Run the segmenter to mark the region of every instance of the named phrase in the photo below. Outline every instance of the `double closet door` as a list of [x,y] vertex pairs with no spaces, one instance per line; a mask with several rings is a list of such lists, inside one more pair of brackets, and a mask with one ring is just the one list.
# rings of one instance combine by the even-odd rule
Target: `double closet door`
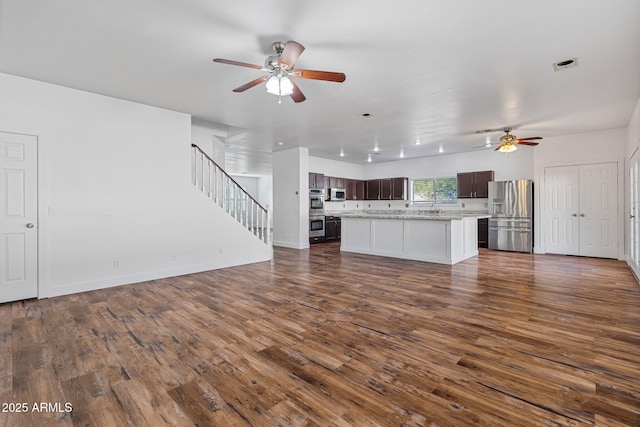
[[545,168],[545,203],[544,208],[545,228],[545,249],[547,253],[610,258],[618,258],[618,199],[618,170],[617,163],[604,163]]
[[630,191],[629,196],[629,206],[630,210],[629,215],[629,245],[628,249],[629,259],[629,263],[637,276],[640,276],[640,163],[639,158],[640,156],[637,151],[630,159],[629,172],[629,187]]

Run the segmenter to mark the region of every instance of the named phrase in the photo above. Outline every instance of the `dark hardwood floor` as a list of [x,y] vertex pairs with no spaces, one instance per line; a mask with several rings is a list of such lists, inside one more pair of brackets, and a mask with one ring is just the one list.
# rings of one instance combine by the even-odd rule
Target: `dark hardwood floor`
[[[480,256],[449,266],[353,254],[339,254],[339,243],[315,245],[304,251],[276,248],[273,262],[243,266],[62,297],[0,305],[0,426],[83,426],[501,426],[640,426],[640,288],[625,263],[620,261],[545,255],[516,254],[481,250]],[[28,403],[28,411],[17,413],[15,404]]]

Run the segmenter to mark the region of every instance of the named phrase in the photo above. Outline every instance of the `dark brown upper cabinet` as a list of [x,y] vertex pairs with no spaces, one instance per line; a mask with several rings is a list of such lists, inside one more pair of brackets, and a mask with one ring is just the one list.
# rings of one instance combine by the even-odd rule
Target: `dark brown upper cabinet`
[[366,180],[366,200],[406,200],[407,198],[408,178],[386,178],[382,179]]
[[346,200],[365,200],[365,182],[361,180],[351,179],[345,179]]
[[457,173],[457,196],[459,199],[466,198],[488,198],[488,182],[493,181],[494,179],[494,171],[478,171],[474,172]]
[[329,177],[329,184],[328,188],[332,188],[345,189],[345,180],[344,178],[336,177]]
[[324,174],[318,173],[309,172],[309,188],[324,188]]
[[380,179],[365,180],[365,194],[366,200],[380,200]]

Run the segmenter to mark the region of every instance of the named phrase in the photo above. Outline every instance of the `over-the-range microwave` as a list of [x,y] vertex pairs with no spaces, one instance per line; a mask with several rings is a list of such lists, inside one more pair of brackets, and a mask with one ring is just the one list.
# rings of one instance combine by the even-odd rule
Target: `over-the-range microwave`
[[330,188],[329,191],[329,196],[328,200],[331,201],[345,201],[346,199],[346,191],[345,189],[335,188]]

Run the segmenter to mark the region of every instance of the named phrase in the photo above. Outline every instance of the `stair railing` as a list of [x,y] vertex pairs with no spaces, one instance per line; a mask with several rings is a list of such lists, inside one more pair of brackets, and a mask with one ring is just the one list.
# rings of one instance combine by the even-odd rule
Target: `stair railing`
[[199,147],[195,144],[191,144],[192,150],[192,182],[199,190],[234,218],[265,244],[270,245],[270,231],[269,212],[229,175],[210,157]]

